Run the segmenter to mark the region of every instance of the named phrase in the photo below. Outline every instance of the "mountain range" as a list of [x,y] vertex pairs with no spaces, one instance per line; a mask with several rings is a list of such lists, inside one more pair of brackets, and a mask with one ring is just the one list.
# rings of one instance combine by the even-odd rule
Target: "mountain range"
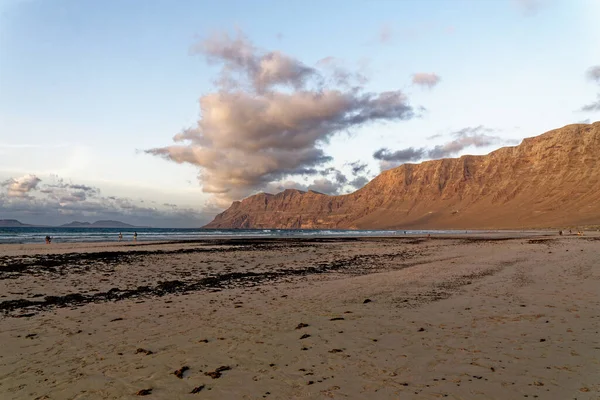
[[592,124],[573,124],[524,140],[518,146],[504,147],[483,156],[466,155],[461,157],[426,161],[419,164],[406,164],[383,172],[362,188],[350,194],[331,196],[316,192],[289,189],[277,194],[260,193],[235,202],[204,228],[391,229],[512,229],[556,227],[600,224],[600,121]]
[[[120,221],[104,220],[100,220],[92,223],[75,221],[65,224],[59,226],[57,227],[70,228],[141,228],[136,226],[124,223]],[[12,228],[15,227],[45,227],[41,225],[34,225],[21,223],[20,221],[13,219],[0,219],[0,227]]]

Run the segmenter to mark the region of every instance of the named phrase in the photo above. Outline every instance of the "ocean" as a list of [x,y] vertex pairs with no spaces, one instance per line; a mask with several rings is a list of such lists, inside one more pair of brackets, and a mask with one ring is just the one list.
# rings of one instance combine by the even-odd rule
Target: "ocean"
[[99,242],[118,241],[118,234],[122,232],[124,241],[132,241],[134,232],[138,233],[138,241],[190,240],[220,237],[314,237],[341,236],[384,236],[402,234],[418,235],[427,234],[448,234],[465,233],[464,229],[460,231],[447,230],[443,231],[437,230],[428,231],[424,230],[336,230],[324,229],[320,230],[252,229],[187,229],[165,228],[140,228],[136,229],[106,228],[71,228],[49,227],[18,227],[14,228],[0,228],[0,244],[21,243],[44,243],[46,236],[50,236],[55,243],[76,242]]

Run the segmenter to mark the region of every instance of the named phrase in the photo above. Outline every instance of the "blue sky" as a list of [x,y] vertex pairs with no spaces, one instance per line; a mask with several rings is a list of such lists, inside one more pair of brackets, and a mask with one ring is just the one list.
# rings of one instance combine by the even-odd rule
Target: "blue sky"
[[[400,163],[400,152],[387,160],[375,159],[372,154],[383,147],[390,154],[407,149],[429,149],[455,141],[463,128],[472,128],[463,144],[473,143],[447,155],[480,154],[570,123],[600,120],[600,112],[580,112],[582,106],[595,100],[600,87],[584,75],[589,68],[600,64],[600,2],[592,0],[386,1],[220,1],[0,1],[0,180],[6,193],[0,195],[0,218],[15,217],[31,222],[56,223],[74,219],[93,220],[108,216],[136,222],[146,219],[155,225],[195,226],[210,219],[213,213],[237,195],[292,185],[343,193],[356,189],[325,173],[306,175],[272,174],[274,182],[262,178],[214,202],[215,193],[205,193],[206,177],[195,163],[177,163],[144,151],[149,149],[166,148],[173,144],[172,137],[200,120],[199,98],[216,92],[215,82],[222,66],[190,51],[193,45],[223,31],[234,37],[239,30],[260,51],[279,51],[312,68],[325,57],[335,57],[346,71],[360,71],[368,80],[361,89],[374,93],[401,90],[418,117],[374,121],[322,136],[314,145],[333,160],[317,167],[335,169],[352,181],[351,162],[367,164],[360,175],[369,180],[383,169]],[[8,195],[8,187],[27,174],[42,180],[29,189]],[[68,184],[90,186],[100,190],[67,202]],[[432,87],[413,83],[413,74],[428,73],[440,78]],[[432,153],[424,150],[414,162],[424,160]],[[53,185],[63,192],[54,193],[44,185]],[[54,195],[52,202],[43,195]]]

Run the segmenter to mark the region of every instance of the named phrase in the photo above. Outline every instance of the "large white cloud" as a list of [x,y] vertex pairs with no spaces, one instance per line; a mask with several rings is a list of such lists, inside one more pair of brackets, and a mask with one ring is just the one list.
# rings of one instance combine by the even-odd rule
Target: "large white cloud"
[[317,64],[321,69],[308,66],[300,61],[279,51],[265,51],[258,48],[239,32],[235,38],[225,34],[215,35],[193,47],[192,53],[205,55],[209,61],[221,65],[220,77],[216,80],[218,91],[203,95],[200,99],[201,116],[197,125],[174,136],[175,145],[147,150],[148,153],[161,156],[179,163],[189,163],[200,167],[199,179],[204,192],[211,193],[220,206],[228,206],[230,202],[267,188],[270,183],[282,181],[293,175],[317,174],[320,167],[332,160],[321,147],[337,133],[372,122],[407,120],[414,117],[413,109],[403,92],[396,90],[374,93],[366,91],[362,75],[343,71],[332,58],[326,58]]

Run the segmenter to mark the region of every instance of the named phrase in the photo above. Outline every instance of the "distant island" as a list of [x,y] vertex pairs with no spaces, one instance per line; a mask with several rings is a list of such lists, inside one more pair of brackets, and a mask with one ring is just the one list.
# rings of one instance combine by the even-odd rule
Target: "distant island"
[[20,221],[13,219],[0,219],[0,227],[32,227],[36,225],[25,224],[20,222]]
[[[57,227],[64,228],[143,228],[145,227],[136,226],[119,221],[107,220],[100,220],[92,223],[88,222],[83,222],[75,221],[65,224],[59,226]],[[8,228],[21,227],[47,227],[49,226],[26,224],[14,219],[0,219],[0,227]]]
[[60,227],[67,228],[140,228],[140,227],[121,222],[122,221],[104,220],[100,220],[92,223],[75,221],[65,224],[61,225]]

